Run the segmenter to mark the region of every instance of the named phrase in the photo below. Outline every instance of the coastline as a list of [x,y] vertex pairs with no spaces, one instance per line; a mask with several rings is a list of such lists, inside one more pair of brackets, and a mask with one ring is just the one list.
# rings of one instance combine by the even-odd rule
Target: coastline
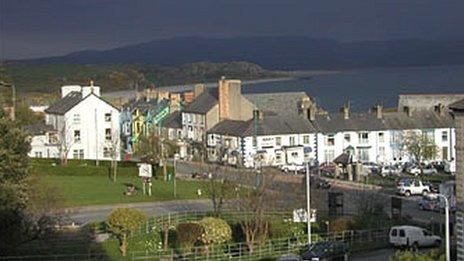
[[[242,81],[242,85],[246,88],[252,85],[257,84],[279,82],[289,81],[297,79],[309,79],[314,76],[340,73],[340,71],[293,71],[289,72],[282,72],[289,76],[280,77],[266,78],[246,80]],[[193,88],[197,83],[190,83],[192,84],[175,85],[156,87],[157,90],[167,91],[172,92],[181,92],[193,90]],[[135,98],[135,92],[132,90],[119,90],[121,91],[116,91],[104,93],[102,97],[111,98],[117,98],[122,97],[131,98]],[[216,82],[207,82],[209,83],[204,83],[205,87],[216,87],[218,83]]]

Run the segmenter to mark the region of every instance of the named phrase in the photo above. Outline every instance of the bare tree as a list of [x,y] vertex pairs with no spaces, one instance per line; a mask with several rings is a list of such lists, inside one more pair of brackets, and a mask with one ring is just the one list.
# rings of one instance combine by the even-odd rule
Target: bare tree
[[119,131],[118,130],[114,130],[111,136],[111,140],[107,141],[106,142],[106,147],[108,150],[109,155],[111,159],[110,169],[112,174],[113,182],[116,182],[117,176],[118,161],[120,156],[120,147],[121,147]]
[[[425,160],[430,160],[434,159],[437,155],[438,151],[437,147],[433,138],[429,137],[426,133],[420,133],[413,131],[407,134],[404,139],[404,147],[410,156],[418,163],[420,163]],[[421,170],[421,174],[423,172],[421,163],[419,164]]]
[[269,230],[269,222],[266,216],[266,211],[272,210],[274,207],[274,203],[278,195],[276,191],[272,191],[269,187],[273,183],[274,176],[269,173],[262,173],[260,181],[254,188],[247,188],[237,193],[237,197],[233,203],[237,211],[243,213],[241,220],[239,222],[245,237],[246,243],[250,252],[254,251],[256,244],[264,242],[268,236]]
[[[227,173],[228,169],[225,167],[221,168],[221,167],[217,165],[213,165],[207,164],[204,172],[210,173],[209,178],[207,182],[202,183],[203,190],[208,197],[210,198],[213,205],[213,212],[215,216],[220,216],[227,202],[227,200],[231,198],[236,190],[237,186],[236,183],[229,179]],[[226,175],[220,175],[224,173]]]
[[76,138],[71,132],[72,124],[70,124],[66,121],[64,122],[63,122],[62,126],[57,126],[58,128],[57,134],[58,136],[57,143],[58,141],[58,148],[60,160],[60,164],[62,165],[66,165],[68,160],[68,155],[74,142],[75,142]]

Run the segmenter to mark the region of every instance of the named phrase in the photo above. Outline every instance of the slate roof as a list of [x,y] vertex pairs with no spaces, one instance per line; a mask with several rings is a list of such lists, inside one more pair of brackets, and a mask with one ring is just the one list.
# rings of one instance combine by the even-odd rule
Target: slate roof
[[449,105],[449,107],[451,110],[458,111],[464,111],[464,99],[459,101],[458,101]]
[[44,122],[40,122],[38,123],[24,126],[23,129],[26,133],[33,135],[41,135],[46,133],[47,132],[54,131],[54,129],[52,125],[45,124]]
[[83,100],[82,94],[79,92],[70,92],[70,93],[49,107],[45,110],[45,113],[62,115],[64,114],[78,104]]
[[432,128],[449,128],[454,126],[454,122],[452,118],[449,114],[440,115],[433,111],[415,111],[410,117],[406,113],[400,112],[384,112],[382,119],[377,119],[375,115],[371,113],[362,113],[350,114],[350,119],[344,119],[342,113],[337,113],[326,115],[318,115],[314,123],[315,127],[320,131],[324,133],[333,133],[343,131],[368,131],[391,130],[429,129]]
[[183,112],[197,113],[201,114],[205,114],[218,103],[218,89],[216,88],[206,88],[204,92],[197,97],[193,102],[186,106],[186,107]]
[[257,121],[255,128],[255,123],[253,119],[246,121],[242,121],[226,120],[219,123],[209,130],[208,133],[212,133],[225,135],[238,136],[244,137],[249,136],[257,135],[269,135],[290,134],[311,133],[315,133],[316,131],[312,124],[307,120],[298,116],[291,117],[293,116],[286,117],[280,116],[264,116],[264,118]]
[[368,113],[364,113],[355,114],[351,113],[349,119],[344,119],[342,113],[332,113],[334,114],[322,115],[317,115],[316,119],[314,122],[315,127],[320,131],[324,133],[333,133],[341,131],[367,131],[382,130],[387,128],[383,120],[376,118],[375,115]]
[[162,125],[163,127],[181,129],[182,127],[182,116],[180,111],[176,111],[168,115],[164,120],[163,118]]
[[307,97],[307,94],[304,92],[275,92],[273,93],[253,93],[243,94],[249,101],[255,105],[257,109],[261,110],[265,115],[298,115],[298,107],[299,103],[303,97]]

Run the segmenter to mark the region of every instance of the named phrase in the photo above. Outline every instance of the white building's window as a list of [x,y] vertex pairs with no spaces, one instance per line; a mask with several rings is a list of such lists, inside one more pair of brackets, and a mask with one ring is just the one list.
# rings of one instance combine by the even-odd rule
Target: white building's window
[[326,140],[326,145],[329,146],[334,146],[335,140],[334,134],[328,134]]
[[275,140],[276,146],[281,146],[281,139],[282,141],[281,137],[275,137]]
[[35,152],[35,157],[38,158],[42,158],[42,152]]
[[73,150],[73,158],[76,159],[84,159],[84,151],[83,149],[79,149],[77,150]]
[[325,161],[327,162],[331,162],[333,161],[335,157],[334,152],[334,150],[325,150]]
[[349,133],[345,133],[347,134],[344,134],[344,139],[346,143],[347,141],[347,143],[351,142],[351,135]]
[[289,139],[289,143],[291,143],[288,145],[293,146],[295,145],[295,137],[291,136]]
[[363,132],[358,134],[359,136],[359,143],[361,144],[365,144],[369,143],[369,134],[367,132]]
[[369,162],[369,149],[367,148],[360,148],[359,151],[359,155],[358,153],[359,159],[360,161],[365,162]]
[[79,124],[81,123],[81,119],[80,114],[74,114],[73,117],[73,123],[75,124]]
[[107,158],[111,157],[111,151],[108,147],[104,147],[103,152],[103,157],[107,157]]
[[303,143],[305,144],[309,144],[310,142],[310,136],[308,135],[304,135],[303,138]]
[[442,142],[447,142],[448,140],[448,132],[446,131],[442,131]]
[[443,146],[442,149],[442,160],[448,160],[449,155],[448,152],[448,148],[447,146]]
[[52,133],[48,134],[48,143],[51,144],[57,144],[58,142],[58,138],[56,134],[50,134]]
[[74,142],[78,143],[79,142],[81,141],[81,135],[80,130],[74,130]]
[[106,128],[105,131],[105,140],[107,141],[111,141],[112,139],[112,133],[111,128]]
[[380,146],[379,149],[379,157],[381,158],[385,158],[386,155],[385,148],[384,146]]
[[379,140],[379,142],[383,143],[385,140],[385,134],[383,132],[379,132],[378,134]]
[[111,113],[105,113],[104,118],[105,116],[105,122],[111,122],[111,117],[112,117]]

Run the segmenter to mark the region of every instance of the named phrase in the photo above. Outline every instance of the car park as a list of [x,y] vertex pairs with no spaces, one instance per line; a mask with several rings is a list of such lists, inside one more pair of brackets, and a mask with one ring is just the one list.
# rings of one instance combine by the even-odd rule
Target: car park
[[307,250],[302,252],[301,256],[302,260],[311,260],[309,261],[318,260],[349,260],[350,253],[349,248],[347,244],[342,242],[319,242],[310,245]]
[[415,176],[417,176],[421,174],[426,175],[434,175],[438,174],[438,172],[436,168],[434,166],[430,165],[425,165],[421,167],[418,165],[414,165],[407,170],[407,172]]
[[401,172],[402,171],[398,168],[394,166],[388,165],[386,165],[381,168],[380,175],[383,177],[394,175],[399,175]]
[[424,196],[430,193],[430,187],[427,185],[423,184],[423,182],[419,180],[409,180],[397,186],[397,194],[403,195],[407,197],[411,196],[412,195],[422,195]]
[[283,165],[279,168],[284,172],[305,172],[306,168],[304,165],[290,164],[286,164],[284,165]]
[[364,169],[366,169],[368,173],[373,174],[374,174],[378,173],[381,166],[374,162],[363,162],[362,164]]
[[395,226],[390,229],[389,238],[389,243],[396,247],[411,247],[416,249],[420,247],[439,247],[442,241],[441,237],[434,235],[429,231],[420,227],[412,226]]

